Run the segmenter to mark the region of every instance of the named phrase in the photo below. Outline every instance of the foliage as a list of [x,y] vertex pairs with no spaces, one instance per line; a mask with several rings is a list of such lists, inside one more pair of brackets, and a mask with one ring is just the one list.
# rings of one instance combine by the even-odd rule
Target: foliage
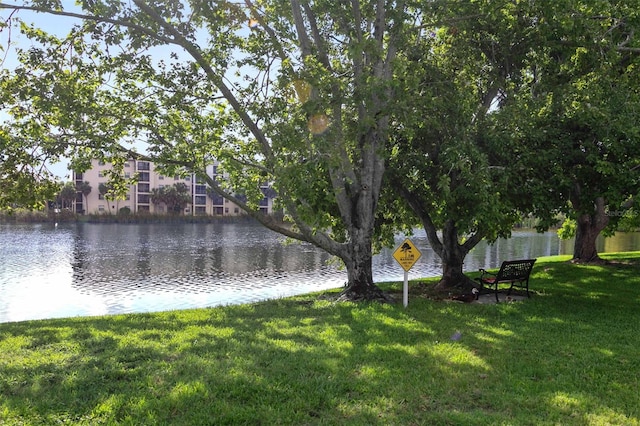
[[16,208],[27,208],[38,210],[44,208],[46,200],[52,200],[60,189],[60,185],[56,181],[45,165],[47,154],[39,152],[39,147],[33,145],[29,142],[21,140],[19,144],[14,144],[12,141],[15,136],[11,136],[12,127],[2,123],[0,127],[0,210],[6,210],[10,211]]
[[562,239],[569,239],[575,237],[576,231],[576,224],[575,220],[571,219],[565,219],[562,224],[561,228],[557,232],[558,236]]
[[[542,24],[546,38],[530,69],[530,78],[522,82],[528,90],[521,90],[516,102],[510,105],[512,116],[519,118],[504,126],[521,140],[533,154],[527,162],[530,178],[525,184],[535,214],[542,219],[542,229],[552,223],[557,212],[561,212],[576,222],[576,256],[580,257],[580,241],[589,240],[593,245],[597,234],[614,232],[622,215],[607,213],[624,211],[634,206],[634,197],[640,190],[638,170],[640,154],[640,129],[637,125],[640,102],[638,67],[640,63],[640,45],[636,36],[639,24],[637,8],[624,3],[568,1],[566,10],[554,3],[547,13],[553,13],[554,19],[546,19]],[[595,248],[586,251],[597,258]]]
[[[519,215],[531,213],[542,219],[539,227],[543,229],[556,223],[558,213],[565,213],[581,224],[594,225],[608,222],[612,231],[618,220],[605,212],[629,209],[639,189],[638,162],[640,146],[637,122],[639,107],[637,68],[640,50],[636,45],[637,9],[605,2],[566,1],[549,4],[541,2],[521,2],[498,5],[480,2],[434,3],[434,15],[440,18],[425,37],[416,39],[416,49],[405,59],[422,63],[427,72],[402,76],[411,79],[409,96],[430,99],[414,111],[414,123],[402,121],[389,166],[395,189],[402,194],[427,230],[432,247],[443,256],[443,269],[451,263],[460,266],[467,251],[483,237],[491,241],[500,236],[508,236]],[[578,226],[577,246],[586,239],[580,239],[582,226]],[[594,244],[598,231],[590,234],[590,242]],[[595,220],[596,204],[602,217]],[[446,258],[458,251],[454,259]],[[442,229],[442,238],[435,233]]]
[[76,198],[76,186],[71,182],[67,182],[61,189],[56,198],[57,198],[58,203],[61,208],[72,208]]
[[86,197],[91,193],[92,189],[92,188],[89,182],[85,181],[83,182],[78,182],[76,186],[76,190],[82,193],[84,197]]
[[168,211],[175,214],[179,214],[184,211],[185,207],[192,202],[190,190],[185,183],[180,182],[173,185],[167,186],[160,188],[153,188],[150,197],[152,203],[157,204],[164,203],[167,207]]
[[[435,22],[424,25],[424,33],[412,40],[414,47],[404,58],[407,67],[401,75],[408,80],[406,96],[424,100],[403,113],[406,118],[400,122],[389,160],[388,176],[394,196],[401,193],[412,215],[424,226],[434,251],[442,258],[443,274],[442,287],[469,286],[469,281],[462,273],[464,257],[481,240],[495,241],[499,237],[509,237],[512,228],[528,210],[519,182],[525,161],[518,155],[503,156],[504,146],[512,145],[514,141],[505,137],[500,121],[504,115],[502,109],[522,87],[521,83],[528,73],[529,57],[539,48],[540,34],[536,24],[537,12],[531,2],[498,5],[480,2],[443,2],[432,4]],[[408,64],[419,63],[417,68]]]
[[98,192],[103,196],[105,200],[112,200],[116,199],[116,195],[114,194],[112,185],[108,183],[100,183],[98,187]]
[[[640,424],[640,408],[637,401],[638,371],[640,272],[639,253],[611,256],[616,266],[583,266],[566,263],[567,257],[539,260],[530,283],[537,294],[525,302],[490,305],[449,303],[421,298],[417,290],[434,282],[412,282],[410,304],[336,304],[312,294],[248,305],[147,314],[63,319],[0,324],[0,412],[6,424],[70,423],[79,424],[246,424],[259,419],[262,424],[318,424],[371,425],[396,424],[561,424],[565,425]],[[459,340],[450,340],[459,331]],[[399,290],[401,282],[390,286]]]

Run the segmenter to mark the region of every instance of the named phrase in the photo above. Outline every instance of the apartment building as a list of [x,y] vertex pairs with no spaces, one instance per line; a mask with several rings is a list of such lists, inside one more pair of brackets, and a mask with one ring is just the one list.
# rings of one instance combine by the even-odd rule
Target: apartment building
[[[158,189],[178,183],[183,183],[190,190],[191,198],[191,203],[185,207],[183,215],[204,215],[235,216],[243,214],[242,210],[235,204],[214,193],[209,193],[207,184],[193,175],[181,176],[164,176],[156,171],[154,163],[149,161],[129,160],[124,164],[124,172],[126,179],[138,175],[138,184],[130,186],[124,200],[107,200],[99,190],[101,184],[108,184],[108,176],[106,172],[111,169],[111,164],[106,164],[97,160],[93,160],[90,169],[83,173],[73,173],[73,182],[77,185],[87,181],[92,190],[86,195],[79,191],[76,196],[75,211],[80,214],[114,214],[127,207],[131,212],[146,212],[156,214],[168,214],[167,206],[162,203],[153,203],[151,195],[154,188]],[[266,196],[260,201],[260,210],[266,214],[271,214],[273,210],[273,196],[271,190],[266,186],[261,189]],[[213,179],[222,179],[225,177],[217,173],[218,165],[214,164],[208,167],[207,172]]]

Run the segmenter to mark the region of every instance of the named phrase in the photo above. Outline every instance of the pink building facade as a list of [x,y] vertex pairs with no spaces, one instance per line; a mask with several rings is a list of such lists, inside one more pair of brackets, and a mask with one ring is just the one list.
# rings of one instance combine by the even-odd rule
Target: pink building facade
[[[215,194],[210,194],[207,185],[199,180],[195,175],[180,176],[164,176],[156,171],[153,162],[136,160],[130,160],[125,163],[124,168],[125,179],[138,175],[138,183],[130,186],[124,200],[106,200],[99,190],[100,184],[108,184],[107,172],[112,166],[92,159],[92,167],[84,173],[73,173],[73,180],[76,185],[87,181],[91,187],[91,191],[87,196],[78,191],[74,206],[75,212],[79,214],[115,214],[124,208],[128,208],[131,212],[142,213],[167,214],[167,207],[162,203],[153,204],[151,194],[153,189],[183,183],[189,188],[191,195],[191,203],[187,205],[181,215],[202,215],[237,216],[245,213],[237,205]],[[273,210],[273,197],[269,196],[272,192],[266,185],[263,189],[265,196],[260,203],[260,210],[266,214],[271,214]],[[217,163],[208,168],[207,173],[212,177],[218,179],[225,178],[217,173]]]

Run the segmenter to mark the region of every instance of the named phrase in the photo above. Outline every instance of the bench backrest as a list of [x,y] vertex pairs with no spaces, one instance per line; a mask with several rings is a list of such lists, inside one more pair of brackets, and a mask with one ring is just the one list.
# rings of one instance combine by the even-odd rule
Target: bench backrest
[[499,280],[504,280],[523,279],[528,277],[532,269],[536,259],[528,259],[524,260],[504,261],[501,266],[496,278]]

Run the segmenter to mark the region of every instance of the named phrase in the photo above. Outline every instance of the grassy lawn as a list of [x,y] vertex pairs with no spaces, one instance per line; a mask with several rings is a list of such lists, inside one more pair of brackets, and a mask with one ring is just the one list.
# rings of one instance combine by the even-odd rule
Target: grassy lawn
[[[624,263],[611,266],[584,266],[567,264],[565,257],[539,259],[531,279],[532,299],[522,302],[489,305],[436,301],[420,297],[417,284],[406,309],[399,303],[392,305],[335,303],[309,295],[255,304],[173,312],[37,321],[0,324],[0,424],[61,424],[274,425],[278,424],[307,425],[640,425],[640,252],[606,256]],[[450,338],[458,331],[462,334],[458,341]],[[388,286],[400,290],[401,282]]]

